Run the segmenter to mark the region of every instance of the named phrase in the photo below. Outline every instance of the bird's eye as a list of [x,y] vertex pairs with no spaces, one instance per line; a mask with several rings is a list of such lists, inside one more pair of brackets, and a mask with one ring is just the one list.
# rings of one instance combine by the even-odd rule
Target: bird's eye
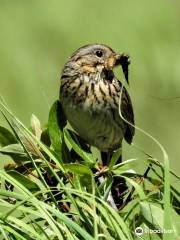
[[103,56],[103,52],[101,50],[97,50],[95,53],[97,57],[102,57]]

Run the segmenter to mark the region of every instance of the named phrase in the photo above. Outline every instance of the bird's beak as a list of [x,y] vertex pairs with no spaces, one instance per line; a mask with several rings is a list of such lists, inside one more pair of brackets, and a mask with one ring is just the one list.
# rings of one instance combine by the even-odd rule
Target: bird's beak
[[128,66],[130,63],[130,57],[128,55],[122,54],[115,54],[114,56],[115,60],[115,64],[114,64],[115,66],[120,65],[122,66],[122,69],[126,80],[129,85],[128,76]]

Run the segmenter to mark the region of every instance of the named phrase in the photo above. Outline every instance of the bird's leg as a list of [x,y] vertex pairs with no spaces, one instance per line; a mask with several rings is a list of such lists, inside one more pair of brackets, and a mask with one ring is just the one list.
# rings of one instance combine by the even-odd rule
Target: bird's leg
[[110,150],[107,151],[109,152],[101,152],[101,158],[103,165],[103,167],[107,167],[110,162],[112,155],[112,151]]
[[107,165],[109,165],[112,155],[112,151],[110,149],[107,153]]
[[105,166],[107,166],[107,152],[101,152],[101,156],[102,164],[103,168]]

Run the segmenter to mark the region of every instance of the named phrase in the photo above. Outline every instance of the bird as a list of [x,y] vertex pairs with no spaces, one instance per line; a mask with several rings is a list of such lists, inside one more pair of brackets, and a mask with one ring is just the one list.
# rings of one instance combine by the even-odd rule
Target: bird
[[[114,75],[114,67],[121,66],[127,82],[128,84],[128,66],[130,63],[130,57],[123,53],[118,53],[108,46],[104,44],[88,44],[77,49],[68,59],[64,66],[61,76],[60,93],[60,101],[64,113],[71,126],[84,141],[91,146],[95,146],[103,155],[110,156],[116,150],[122,146],[122,142],[124,138],[131,145],[135,133],[134,122],[134,113],[131,99],[125,87],[118,78]],[[102,165],[108,165],[109,157],[104,161]],[[122,118],[119,113],[119,103],[122,116]]]

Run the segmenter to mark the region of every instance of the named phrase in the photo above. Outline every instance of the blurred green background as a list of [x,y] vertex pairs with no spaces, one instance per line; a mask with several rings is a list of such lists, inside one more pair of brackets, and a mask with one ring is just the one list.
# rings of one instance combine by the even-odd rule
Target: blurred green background
[[[58,98],[60,73],[64,63],[74,50],[87,43],[105,43],[117,51],[129,53],[132,61],[130,68],[130,87],[129,91],[132,98],[135,111],[136,124],[160,141],[167,151],[170,158],[171,168],[178,172],[180,168],[180,46],[180,0],[140,0],[136,1],[128,0],[107,1],[103,0],[96,1],[74,0],[37,0],[0,0],[0,93],[13,111],[28,127],[32,112],[38,116],[42,123],[46,123],[50,106]],[[157,145],[137,130],[134,143],[142,149],[162,161],[162,155]],[[124,157],[134,158],[141,155],[139,151],[125,144]],[[122,72],[118,71],[119,78],[123,78]],[[2,117],[0,123],[3,124]]]

